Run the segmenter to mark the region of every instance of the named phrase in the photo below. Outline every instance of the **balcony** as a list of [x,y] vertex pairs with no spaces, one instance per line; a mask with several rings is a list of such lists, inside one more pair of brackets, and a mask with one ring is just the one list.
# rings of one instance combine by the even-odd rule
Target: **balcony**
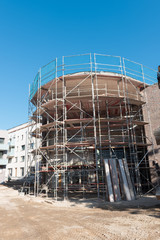
[[0,158],[0,165],[7,165],[8,164],[8,160],[6,159]]
[[9,147],[14,147],[15,145],[15,139],[12,139],[12,140],[8,142]]
[[0,144],[0,151],[7,151],[8,149],[8,144]]
[[8,159],[10,157],[14,157],[14,153],[15,153],[14,149],[10,149],[8,152]]

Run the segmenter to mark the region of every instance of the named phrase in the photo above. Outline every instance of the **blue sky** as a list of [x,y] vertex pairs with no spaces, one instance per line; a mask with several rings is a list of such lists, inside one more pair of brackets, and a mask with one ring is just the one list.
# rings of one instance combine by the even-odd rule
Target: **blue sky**
[[28,117],[28,86],[33,80],[39,68],[49,62],[56,57],[60,57],[64,55],[69,55],[93,52],[122,56],[143,64],[149,67],[156,69],[160,62],[160,32],[159,28],[160,18],[160,1],[156,0],[141,0],[129,1],[131,0],[91,1],[83,0],[79,1],[29,0],[0,0],[0,81],[1,85],[0,98],[0,129],[7,129],[27,121]]

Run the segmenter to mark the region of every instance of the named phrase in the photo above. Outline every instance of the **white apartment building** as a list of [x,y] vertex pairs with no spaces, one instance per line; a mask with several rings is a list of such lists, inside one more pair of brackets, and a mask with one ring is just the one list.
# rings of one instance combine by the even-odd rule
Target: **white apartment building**
[[31,165],[34,169],[35,164],[33,160],[33,154],[30,153],[36,148],[35,143],[35,137],[32,137],[29,133],[35,129],[35,124],[33,123],[28,126],[28,123],[25,123],[18,126],[12,128],[8,130],[8,142],[9,146],[8,155],[7,174],[7,178],[10,179],[18,179],[22,178],[26,175],[28,167]]
[[5,180],[6,170],[6,166],[8,162],[7,156],[8,144],[8,134],[6,130],[0,130],[0,183],[1,183]]

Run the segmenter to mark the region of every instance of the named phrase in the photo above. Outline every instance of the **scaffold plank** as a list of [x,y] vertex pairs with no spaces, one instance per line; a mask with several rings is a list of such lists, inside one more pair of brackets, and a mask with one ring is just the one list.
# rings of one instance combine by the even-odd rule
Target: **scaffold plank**
[[118,178],[116,164],[116,159],[114,158],[110,159],[109,160],[111,168],[111,175],[113,184],[113,188],[114,192],[115,201],[119,201],[121,200],[121,196],[119,187],[119,183]]
[[107,187],[108,191],[109,199],[110,202],[114,202],[114,198],[112,186],[111,178],[110,174],[109,161],[108,159],[104,159],[105,171],[106,177]]
[[130,201],[132,200],[128,184],[125,171],[124,169],[124,165],[123,164],[122,159],[118,159],[118,161],[119,165],[122,178],[123,182],[123,186],[125,194],[127,200]]
[[127,161],[124,157],[123,161],[126,174],[126,175],[128,182],[130,192],[131,198],[133,201],[135,198],[135,193],[134,195],[133,185],[131,181],[130,175],[128,167]]

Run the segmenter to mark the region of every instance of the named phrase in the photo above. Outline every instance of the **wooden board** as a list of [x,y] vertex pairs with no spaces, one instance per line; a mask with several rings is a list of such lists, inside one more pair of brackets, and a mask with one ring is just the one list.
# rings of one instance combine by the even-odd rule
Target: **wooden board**
[[123,182],[123,186],[126,198],[128,201],[132,200],[131,197],[129,188],[127,180],[125,171],[122,159],[120,159],[118,160],[121,174]]
[[105,170],[106,178],[107,185],[108,189],[109,200],[110,202],[114,202],[114,197],[113,192],[111,179],[109,165],[109,160],[108,159],[104,159]]
[[135,193],[134,195],[133,185],[131,181],[130,175],[127,162],[125,158],[124,157],[123,161],[126,174],[127,179],[130,192],[131,198],[133,201],[135,198]]
[[111,175],[113,184],[113,188],[114,192],[115,201],[120,201],[121,199],[119,184],[117,171],[116,164],[116,159],[112,158],[114,159],[109,159],[110,164],[111,168]]

